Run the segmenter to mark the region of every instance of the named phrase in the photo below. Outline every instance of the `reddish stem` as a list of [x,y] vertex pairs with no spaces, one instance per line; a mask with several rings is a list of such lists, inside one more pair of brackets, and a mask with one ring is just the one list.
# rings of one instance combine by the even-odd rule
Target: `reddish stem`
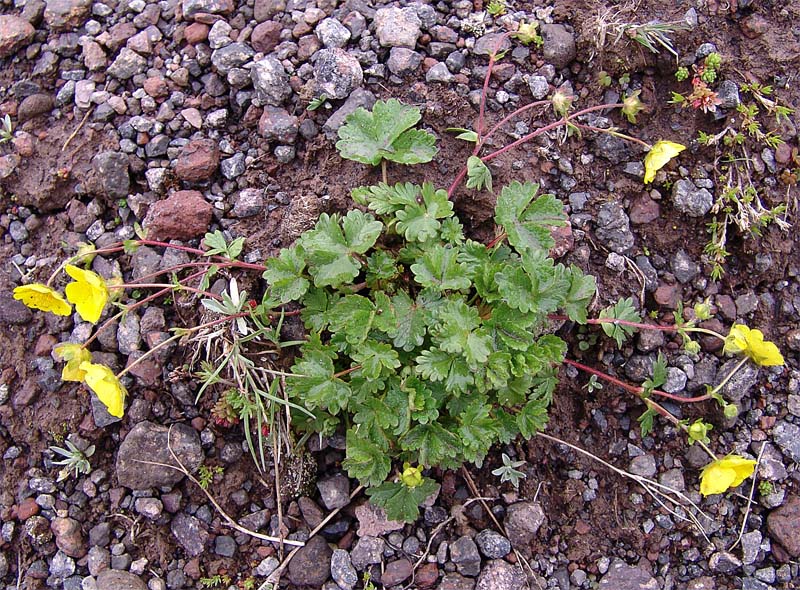
[[[564,359],[564,363],[583,371],[596,376],[604,380],[620,387],[631,393],[641,397],[644,392],[644,388],[626,383],[608,374],[578,362],[568,359]],[[695,403],[707,400],[710,397],[706,395],[690,398],[685,398],[654,389],[649,393],[680,403]]]

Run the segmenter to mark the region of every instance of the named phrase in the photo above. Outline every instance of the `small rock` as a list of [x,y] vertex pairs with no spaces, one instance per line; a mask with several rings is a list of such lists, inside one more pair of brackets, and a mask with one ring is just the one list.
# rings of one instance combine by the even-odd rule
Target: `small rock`
[[546,24],[541,27],[541,35],[543,40],[542,53],[542,58],[549,63],[553,64],[558,69],[564,68],[570,64],[576,57],[577,53],[574,35],[568,31],[563,25],[555,24]]
[[237,544],[233,537],[226,535],[220,535],[215,538],[214,549],[216,555],[229,558],[235,555],[237,548]]
[[62,580],[74,574],[76,567],[75,560],[59,550],[53,557],[50,563],[49,570],[50,574],[55,578]]
[[352,564],[349,553],[345,550],[341,549],[335,549],[332,554],[331,561],[331,577],[342,590],[352,590],[358,581],[358,576],[356,571]]
[[280,35],[283,27],[280,23],[270,20],[259,24],[253,29],[250,40],[254,49],[258,52],[267,54],[273,51],[280,42]]
[[150,497],[144,497],[142,498],[137,498],[135,502],[135,511],[139,514],[151,520],[156,520],[163,512],[163,504],[159,499]]
[[399,76],[404,76],[418,70],[422,62],[422,55],[410,49],[403,47],[395,47],[391,49],[389,58],[387,61],[387,66],[392,73]]
[[504,522],[509,541],[518,548],[522,548],[529,544],[533,539],[545,520],[545,516],[542,507],[538,503],[522,502],[517,502],[508,507]]
[[608,571],[601,580],[599,586],[599,590],[659,590],[660,586],[654,578],[642,568],[630,566],[620,560],[615,560],[610,566]]
[[363,571],[370,565],[381,563],[385,546],[384,540],[380,537],[362,536],[356,543],[350,553],[350,557],[353,565],[358,571]]
[[358,59],[339,48],[321,49],[316,55],[316,61],[314,67],[314,78],[320,94],[324,94],[328,97],[334,99],[341,99],[346,98],[363,83],[363,71]]
[[377,10],[374,19],[377,37],[382,47],[406,47],[411,49],[415,48],[417,39],[421,33],[421,22],[414,8],[404,8],[390,7]]
[[651,478],[655,475],[657,471],[655,459],[653,455],[646,455],[648,454],[639,456],[633,458],[630,464],[629,470],[635,475]]
[[475,586],[475,590],[521,590],[526,587],[526,576],[520,567],[512,565],[501,559],[494,559],[487,564],[480,573]]
[[119,152],[101,152],[94,157],[92,161],[93,167],[98,177],[103,194],[110,199],[115,200],[126,198],[129,194],[130,190],[129,160],[127,155]]
[[288,577],[291,583],[300,586],[320,587],[330,577],[332,552],[326,541],[321,536],[315,536],[310,539],[305,546],[300,549],[289,564],[288,571]]
[[450,544],[450,559],[456,565],[458,572],[465,576],[474,577],[480,573],[480,568],[481,560],[476,543],[469,536],[463,536]]
[[169,239],[187,240],[202,236],[207,232],[212,219],[213,208],[202,196],[201,192],[189,190],[175,192],[166,199],[154,203],[150,208],[143,222],[143,226],[149,230],[149,234],[155,239]]
[[631,248],[634,244],[634,237],[630,229],[629,219],[621,205],[615,202],[607,202],[600,207],[597,218],[597,228],[595,232],[597,239],[614,252],[622,254]]
[[203,523],[197,518],[182,512],[175,515],[170,525],[171,531],[176,540],[184,550],[189,557],[195,557],[202,554],[205,550],[209,535]]
[[140,73],[144,72],[147,66],[147,60],[136,52],[124,46],[112,64],[108,67],[106,71],[110,76],[123,80],[127,80]]
[[245,188],[239,192],[234,201],[233,215],[239,218],[251,217],[260,214],[264,209],[264,199],[263,190],[255,188]]
[[726,551],[720,551],[713,553],[709,559],[709,567],[712,571],[724,574],[730,574],[737,570],[741,567],[742,563],[734,554]]
[[120,445],[116,463],[116,470],[119,484],[132,489],[139,490],[153,487],[172,486],[185,476],[174,469],[140,462],[145,461],[169,464],[174,464],[169,448],[175,453],[190,472],[194,472],[204,460],[198,433],[186,424],[176,424],[169,428],[145,421],[137,424],[128,434]]
[[717,91],[718,99],[722,102],[718,105],[724,109],[730,109],[735,108],[741,103],[738,86],[735,82],[728,80],[723,80],[719,85]]
[[75,30],[81,27],[89,16],[92,4],[92,0],[46,0],[44,14],[44,19],[49,28],[55,31],[68,30]]
[[[759,367],[752,363],[746,363],[733,375],[720,392],[724,398],[736,402],[740,402],[752,389],[758,381],[759,371]],[[733,358],[724,363],[717,372],[717,383],[730,373],[739,362],[739,358]],[[778,425],[773,432],[773,436],[778,443]],[[800,444],[800,438],[795,438],[796,443]],[[794,427],[798,429],[796,434],[800,434],[800,427]]]
[[631,222],[638,225],[651,223],[660,217],[660,204],[647,196],[643,196],[633,202],[630,212],[630,218]]
[[212,64],[220,74],[226,75],[234,69],[242,67],[250,61],[255,53],[250,46],[243,43],[232,43],[214,51],[211,58]]
[[336,18],[325,18],[315,27],[315,34],[323,45],[327,48],[343,48],[351,38],[351,31],[346,27]]
[[742,19],[739,24],[741,30],[745,37],[750,39],[754,39],[764,34],[770,27],[769,22],[762,16],[760,14],[754,13]]
[[0,15],[0,58],[5,58],[10,56],[20,49],[27,46],[33,38],[35,31],[34,27],[28,22],[20,17],[9,15]]
[[98,590],[147,590],[147,585],[137,576],[131,573],[124,571],[112,569],[101,571],[97,578],[97,586]]
[[796,496],[789,496],[784,505],[771,512],[767,518],[767,532],[773,540],[786,550],[787,553],[793,557],[800,557],[800,497]]
[[371,109],[377,99],[374,94],[367,90],[362,88],[357,88],[347,99],[344,104],[331,115],[325,123],[323,127],[323,131],[330,140],[334,140],[339,129],[345,122],[346,117],[361,107],[367,109]]
[[254,574],[261,577],[267,577],[276,570],[280,563],[275,557],[270,556],[262,560],[259,564],[254,570]]
[[[499,52],[508,51],[511,47],[511,43],[509,40],[508,36],[501,33],[490,33],[482,36],[476,40],[473,48],[472,53],[476,55],[490,56],[495,51]],[[500,42],[498,46],[498,41]]]
[[88,549],[82,535],[80,523],[72,518],[55,518],[52,522],[50,527],[55,537],[56,544],[63,553],[71,557],[77,558],[81,558],[86,554]]
[[381,583],[386,587],[391,587],[399,585],[413,575],[413,564],[407,559],[398,559],[387,564],[381,577]]
[[264,104],[275,106],[279,106],[285,102],[291,95],[292,91],[289,85],[289,78],[283,66],[279,60],[272,56],[267,56],[253,64],[250,72],[252,81],[258,98]]
[[437,82],[448,84],[452,82],[453,76],[444,62],[438,62],[430,68],[426,74],[426,81],[430,83]]
[[489,529],[485,529],[476,535],[475,540],[478,547],[483,555],[490,559],[501,559],[507,555],[511,550],[511,544],[507,538],[493,530]]
[[544,76],[536,75],[528,77],[528,87],[534,100],[542,100],[547,96],[550,90],[549,84],[547,80]]
[[377,537],[403,528],[404,523],[387,519],[386,514],[383,508],[376,506],[369,502],[366,502],[355,508],[355,514],[359,524],[359,528],[357,534],[361,537]]
[[47,94],[37,93],[24,98],[18,107],[17,116],[20,123],[30,120],[38,116],[49,113],[54,107],[54,101],[53,97]]
[[697,187],[690,180],[684,179],[680,179],[673,184],[672,197],[673,203],[679,212],[690,217],[701,217],[708,213],[713,204],[713,195],[706,189]]
[[185,19],[193,19],[196,15],[203,14],[230,14],[235,8],[234,0],[182,0],[182,12]]
[[743,554],[742,561],[744,565],[749,565],[755,563],[759,552],[762,539],[761,531],[755,530],[743,534],[741,538],[742,552]]
[[298,122],[298,118],[282,108],[270,106],[266,106],[258,122],[258,129],[260,134],[267,140],[274,140],[286,144],[294,143],[299,129]]
[[683,249],[678,249],[672,257],[671,263],[672,271],[678,281],[683,284],[689,283],[699,272],[699,267]]
[[218,145],[216,141],[209,139],[200,139],[191,141],[185,145],[176,161],[175,172],[179,179],[189,182],[201,182],[207,180],[213,176],[217,169],[220,157]]

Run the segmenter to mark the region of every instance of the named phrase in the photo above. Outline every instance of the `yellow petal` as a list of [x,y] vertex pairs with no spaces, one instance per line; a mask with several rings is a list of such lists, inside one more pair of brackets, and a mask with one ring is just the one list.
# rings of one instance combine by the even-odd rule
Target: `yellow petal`
[[99,399],[107,408],[109,413],[113,416],[121,418],[124,412],[124,400],[127,395],[127,391],[112,371],[104,365],[84,361],[79,365],[80,370],[85,371],[85,382],[92,389]]
[[747,354],[755,363],[761,366],[779,366],[784,364],[784,360],[779,350],[775,344],[769,341],[765,341],[763,334],[760,330],[752,329],[746,338],[748,347]]
[[54,349],[57,358],[66,362],[62,372],[62,380],[80,382],[84,381],[85,373],[79,366],[85,361],[91,361],[91,353],[79,344],[71,343],[65,343],[58,346]]
[[702,471],[700,491],[704,496],[722,493],[739,485],[752,474],[755,468],[756,461],[732,454],[708,464]]
[[645,157],[644,162],[645,172],[644,181],[645,185],[651,183],[654,179],[657,171],[667,164],[670,160],[686,149],[683,145],[674,142],[661,140],[656,142]]
[[66,265],[65,269],[68,275],[76,280],[66,286],[65,291],[68,300],[74,304],[79,315],[86,321],[93,323],[98,321],[107,302],[109,295],[105,281],[96,273],[70,265]]
[[747,340],[750,331],[747,326],[734,324],[725,340],[723,351],[726,353],[730,353],[734,354],[746,351],[748,347]]
[[72,313],[72,309],[68,302],[57,292],[46,285],[34,283],[34,284],[23,285],[15,288],[13,294],[14,299],[22,301],[28,307],[62,316],[68,316]]

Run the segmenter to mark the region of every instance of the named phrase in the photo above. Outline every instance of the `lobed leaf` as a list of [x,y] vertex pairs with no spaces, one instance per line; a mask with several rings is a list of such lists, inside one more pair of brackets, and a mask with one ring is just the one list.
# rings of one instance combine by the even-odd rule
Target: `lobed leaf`
[[563,205],[552,194],[544,194],[535,199],[540,185],[528,182],[524,183],[514,181],[503,188],[497,202],[495,213],[495,222],[503,228],[507,234],[509,243],[520,253],[550,250],[555,243],[551,235],[551,228],[566,225],[566,217],[563,211]]

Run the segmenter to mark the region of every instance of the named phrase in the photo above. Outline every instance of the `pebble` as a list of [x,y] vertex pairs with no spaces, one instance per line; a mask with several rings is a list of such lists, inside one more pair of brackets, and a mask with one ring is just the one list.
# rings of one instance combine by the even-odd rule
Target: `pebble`
[[184,550],[189,557],[194,557],[202,554],[205,550],[209,538],[209,534],[202,522],[194,516],[182,512],[175,515],[170,524],[171,531],[175,539]]
[[280,106],[291,96],[292,92],[289,82],[289,77],[280,61],[273,56],[268,56],[255,62],[250,70],[251,79],[258,98],[264,104],[275,106]]
[[538,75],[528,77],[528,87],[534,100],[541,100],[545,98],[550,91],[550,86],[546,77]]
[[685,179],[680,179],[674,183],[671,196],[676,209],[681,213],[693,218],[702,217],[710,211],[713,203],[713,196],[706,188],[698,188],[692,181]]
[[[210,139],[199,139],[188,142],[182,149],[175,162],[175,174],[179,179],[189,182],[200,182],[205,181],[212,177],[216,171],[219,164],[220,154],[217,142]],[[186,239],[175,236],[175,239]]]
[[800,497],[793,495],[787,498],[782,506],[771,512],[767,518],[767,531],[770,537],[784,549],[792,557],[796,558],[800,556],[800,535],[797,534],[800,529]]
[[169,437],[169,445],[185,466],[192,472],[204,461],[198,433],[188,425],[179,423],[169,428],[147,421],[143,421],[135,425],[119,446],[116,464],[116,474],[120,485],[133,489],[147,489],[153,487],[172,486],[184,477],[181,473],[173,469],[150,464],[145,464],[140,461],[171,464],[173,460],[167,444]]
[[475,590],[521,590],[526,587],[526,576],[520,567],[512,565],[505,561],[500,559],[495,559],[488,562],[479,575],[475,586]]
[[409,559],[400,559],[387,563],[381,576],[381,583],[386,587],[392,587],[401,584],[412,576],[413,572],[413,565]]
[[358,571],[364,571],[369,565],[381,563],[385,546],[384,540],[380,537],[362,536],[356,543],[350,553],[350,557],[353,565]]
[[77,558],[82,558],[87,552],[84,539],[81,532],[81,526],[79,522],[71,518],[58,518],[53,519],[50,527],[55,537],[56,544],[61,551],[67,556]]
[[417,40],[421,33],[421,22],[415,10],[410,7],[406,8],[391,7],[380,9],[376,11],[374,19],[376,35],[382,47],[405,47],[413,49],[416,45]]
[[332,550],[321,536],[314,536],[295,555],[288,567],[288,578],[291,583],[300,586],[320,587],[330,576],[331,568]]
[[658,583],[650,574],[640,567],[630,566],[621,560],[615,559],[608,568],[608,572],[601,579],[599,585],[599,590],[659,590],[661,587]]
[[112,569],[108,569],[99,573],[97,577],[97,590],[147,590],[147,585],[137,576],[129,572]]
[[33,38],[35,33],[34,27],[24,19],[13,15],[0,15],[0,58],[10,57],[20,49],[27,46]]
[[346,98],[363,83],[363,71],[358,59],[339,48],[321,49],[317,52],[314,67],[314,77],[319,93],[333,99],[341,99]]
[[450,559],[456,566],[460,574],[470,577],[476,577],[480,572],[481,559],[476,543],[469,536],[462,536],[450,544]]
[[205,200],[200,192],[191,190],[182,190],[174,193],[168,198],[153,204],[146,215],[142,225],[148,229],[150,236],[154,239],[168,239],[188,240],[202,236],[208,231],[212,218],[213,207]]
[[489,529],[485,529],[476,535],[475,541],[481,553],[486,557],[490,559],[500,559],[506,556],[511,550],[511,544],[507,538],[493,530]]
[[518,502],[508,506],[504,522],[505,529],[508,535],[508,539],[514,547],[521,549],[528,545],[534,538],[539,529],[545,521],[545,516],[542,507],[538,503],[524,502]]
[[563,25],[557,24],[546,24],[541,26],[541,36],[543,40],[542,52],[542,56],[544,60],[552,64],[559,69],[564,68],[570,64],[577,56],[576,44],[574,35],[567,30]]
[[597,228],[595,232],[597,239],[612,251],[620,254],[624,253],[634,246],[634,237],[630,227],[629,219],[623,208],[617,202],[607,202],[600,206],[597,217]]
[[342,590],[352,590],[357,583],[359,579],[355,568],[354,568],[348,551],[341,549],[334,549],[331,558],[331,577]]

